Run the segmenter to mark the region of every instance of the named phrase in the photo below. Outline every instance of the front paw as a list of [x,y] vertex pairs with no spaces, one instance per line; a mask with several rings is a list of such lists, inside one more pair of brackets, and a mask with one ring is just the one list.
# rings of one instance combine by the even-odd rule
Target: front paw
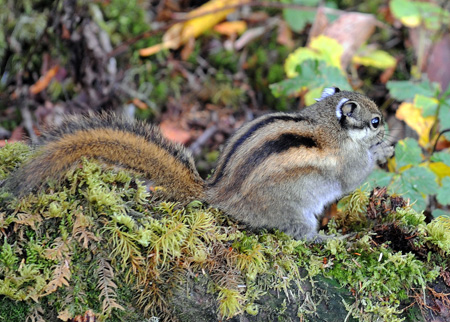
[[371,147],[370,150],[376,161],[377,162],[381,164],[387,162],[387,161],[394,153],[394,147],[392,146],[388,146],[384,144],[382,142],[378,144]]

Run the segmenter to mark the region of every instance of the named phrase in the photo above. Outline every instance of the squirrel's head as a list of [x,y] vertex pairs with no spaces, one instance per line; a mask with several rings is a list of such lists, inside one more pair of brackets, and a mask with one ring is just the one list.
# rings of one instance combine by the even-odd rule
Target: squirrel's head
[[343,130],[347,131],[349,136],[356,142],[364,142],[370,145],[378,144],[383,139],[384,133],[384,120],[382,114],[375,103],[364,95],[355,92],[343,91],[336,87],[333,87],[324,89],[320,98],[316,99],[320,105],[324,106],[328,115],[333,115],[334,120]]

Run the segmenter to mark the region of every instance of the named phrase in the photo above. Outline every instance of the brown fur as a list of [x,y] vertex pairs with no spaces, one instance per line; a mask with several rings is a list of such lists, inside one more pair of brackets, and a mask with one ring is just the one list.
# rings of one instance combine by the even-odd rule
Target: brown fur
[[[36,156],[16,172],[8,182],[7,186],[20,195],[30,191],[37,187],[50,178],[60,180],[67,170],[77,165],[82,157],[97,159],[106,164],[125,168],[141,175],[150,180],[156,185],[164,187],[168,197],[184,202],[204,198],[204,183],[195,168],[193,159],[187,151],[180,145],[172,143],[164,139],[157,128],[137,122],[135,123],[113,115],[92,116],[86,117],[73,117],[69,119],[60,127],[56,129],[50,129],[44,133],[43,139],[44,143],[36,148]],[[168,152],[170,149],[174,150],[188,161],[183,163],[181,159]],[[139,127],[140,136],[134,131],[135,127]],[[76,129],[72,128],[70,124],[77,124]]]

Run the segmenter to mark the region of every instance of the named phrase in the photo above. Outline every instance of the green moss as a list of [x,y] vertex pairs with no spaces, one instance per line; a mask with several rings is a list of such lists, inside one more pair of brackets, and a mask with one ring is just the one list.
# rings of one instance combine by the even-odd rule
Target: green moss
[[0,180],[5,179],[9,173],[13,170],[20,164],[25,161],[30,154],[30,148],[26,145],[22,143],[17,143],[13,144],[7,144],[2,148],[0,150]]
[[[195,201],[183,208],[178,204],[159,200],[157,195],[148,193],[142,183],[123,171],[112,171],[84,159],[80,167],[68,173],[63,182],[51,185],[42,193],[3,204],[0,213],[0,301],[18,303],[22,315],[39,314],[48,317],[59,313],[73,318],[91,309],[100,320],[120,320],[137,321],[151,315],[169,319],[174,313],[168,304],[175,289],[188,284],[189,277],[199,273],[203,282],[209,285],[209,292],[214,297],[218,316],[228,319],[243,312],[255,316],[271,311],[269,316],[283,318],[291,308],[288,304],[274,308],[261,305],[260,300],[270,292],[288,294],[295,284],[302,294],[309,294],[301,287],[306,279],[316,286],[328,279],[348,292],[354,291],[354,299],[347,297],[343,304],[350,314],[363,321],[384,320],[398,321],[402,316],[401,306],[411,303],[411,290],[415,289],[425,293],[427,285],[436,279],[441,269],[449,265],[447,256],[449,241],[448,230],[442,229],[447,223],[435,222],[425,224],[421,215],[408,208],[400,208],[379,219],[379,223],[361,217],[364,209],[370,203],[378,204],[372,195],[357,191],[343,203],[342,210],[355,215],[345,219],[345,223],[360,230],[360,234],[346,240],[332,239],[322,246],[294,240],[280,232],[246,232],[226,216]],[[425,249],[429,256],[423,261],[412,252],[395,251],[394,241],[375,242],[366,229],[380,225],[399,227],[406,234],[413,234],[415,244]],[[303,318],[313,318],[320,303],[328,300],[328,292],[313,286],[314,300],[307,296],[296,309]],[[11,306],[5,304],[0,313],[18,316]],[[24,148],[20,145],[12,145],[10,153],[17,153]],[[336,233],[340,225],[335,221],[333,229]],[[359,222],[366,221],[365,225],[353,224],[352,220]],[[3,167],[6,173],[10,166],[6,163]],[[37,311],[35,301],[40,304]]]
[[9,298],[4,296],[0,296],[0,321],[25,321],[28,315],[30,310],[30,305],[27,303],[17,302]]

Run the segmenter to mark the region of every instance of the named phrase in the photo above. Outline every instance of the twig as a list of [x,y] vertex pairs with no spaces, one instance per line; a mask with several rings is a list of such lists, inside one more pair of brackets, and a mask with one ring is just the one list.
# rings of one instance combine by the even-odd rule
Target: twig
[[195,142],[191,144],[190,149],[194,155],[196,155],[200,153],[200,149],[212,135],[216,133],[218,127],[217,125],[213,125],[208,128],[199,136]]

